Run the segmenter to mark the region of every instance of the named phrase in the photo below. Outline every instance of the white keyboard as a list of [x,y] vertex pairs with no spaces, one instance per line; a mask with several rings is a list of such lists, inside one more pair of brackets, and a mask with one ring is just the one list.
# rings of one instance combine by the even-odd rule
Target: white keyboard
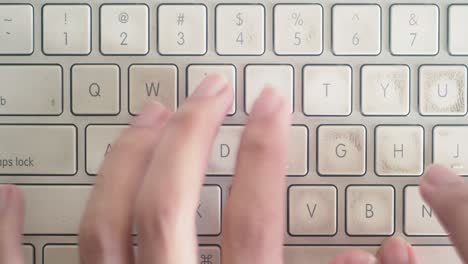
[[201,264],[220,264],[221,215],[233,172],[237,145],[252,104],[266,83],[271,84],[290,99],[293,116],[288,164],[287,223],[285,238],[285,263],[300,264],[325,264],[333,254],[347,247],[359,247],[373,251],[389,236],[402,236],[414,245],[425,264],[460,263],[444,231],[418,193],[417,184],[427,165],[433,162],[445,164],[463,175],[468,175],[467,109],[468,4],[463,0],[444,1],[361,0],[357,3],[345,0],[247,1],[183,0],[141,1],[109,0],[44,1],[36,0],[3,0],[0,4],[0,183],[17,183],[26,196],[26,216],[24,246],[27,264],[46,264],[77,263],[77,229],[81,214],[100,163],[119,133],[148,101],[157,100],[175,111],[207,73],[221,73],[235,88],[236,100],[216,138],[201,198],[197,221]]

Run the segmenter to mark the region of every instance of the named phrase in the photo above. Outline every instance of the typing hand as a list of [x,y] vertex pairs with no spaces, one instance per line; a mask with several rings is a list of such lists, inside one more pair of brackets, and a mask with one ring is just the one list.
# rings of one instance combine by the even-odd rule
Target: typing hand
[[[192,97],[174,114],[158,104],[148,105],[116,142],[102,166],[82,221],[79,238],[81,264],[121,264],[174,263],[195,264],[197,257],[197,241],[195,221],[200,191],[211,149],[210,145],[232,102],[232,89],[218,76],[209,76],[203,82]],[[241,142],[235,175],[223,219],[222,264],[279,264],[283,262],[282,252],[285,212],[284,203],[287,143],[290,118],[288,101],[277,94],[274,89],[265,89],[253,108]],[[439,214],[446,228],[454,234],[453,238],[466,260],[468,260],[468,242],[462,241],[468,237],[465,222],[468,218],[468,209],[465,204],[468,196],[468,186],[460,184],[462,179],[439,167],[434,167],[423,180],[421,186],[424,196]],[[14,186],[1,186],[0,191],[0,264],[22,264],[21,235],[24,206],[21,194]],[[382,264],[417,264],[414,253],[407,243],[398,239],[391,239],[386,242],[376,257],[364,251],[350,251],[336,257],[332,264],[369,264],[378,261]],[[131,232],[134,225],[138,232],[138,249],[135,257],[133,249]]]

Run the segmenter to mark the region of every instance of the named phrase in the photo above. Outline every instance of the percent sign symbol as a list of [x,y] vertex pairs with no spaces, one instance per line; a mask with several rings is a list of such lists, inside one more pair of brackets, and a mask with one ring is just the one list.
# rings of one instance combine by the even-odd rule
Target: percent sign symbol
[[304,22],[302,18],[301,13],[293,12],[295,13],[292,13],[291,17],[293,20],[295,26],[301,26],[305,23]]

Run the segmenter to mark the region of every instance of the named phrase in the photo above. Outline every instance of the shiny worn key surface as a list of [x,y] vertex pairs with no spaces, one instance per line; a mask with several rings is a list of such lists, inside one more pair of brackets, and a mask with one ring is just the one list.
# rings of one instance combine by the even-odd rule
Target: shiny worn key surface
[[[461,174],[468,174],[468,147],[466,143],[467,80],[466,60],[468,37],[464,34],[468,11],[465,0],[436,1],[389,0],[333,1],[327,0],[307,1],[260,0],[253,3],[247,2],[171,0],[143,0],[129,6],[130,1],[114,1],[56,0],[52,3],[36,0],[3,0],[0,4],[0,160],[0,183],[17,183],[26,194],[28,217],[23,241],[27,264],[53,264],[76,260],[77,224],[89,190],[97,177],[100,162],[112,149],[115,138],[148,101],[157,100],[174,112],[207,73],[220,72],[233,86],[236,100],[216,138],[205,186],[210,188],[203,196],[196,217],[206,222],[199,237],[201,264],[219,264],[221,252],[222,214],[231,183],[237,143],[251,106],[263,85],[270,85],[284,93],[290,101],[293,127],[290,142],[290,162],[288,168],[285,221],[285,261],[292,264],[313,263],[324,264],[336,253],[350,246],[360,247],[374,252],[389,234],[401,236],[413,244],[425,263],[460,263],[434,214],[417,193],[417,183],[426,166],[434,161],[450,166]],[[99,87],[102,95],[93,97]],[[10,166],[10,159],[21,166]],[[379,217],[384,213],[395,218]]]

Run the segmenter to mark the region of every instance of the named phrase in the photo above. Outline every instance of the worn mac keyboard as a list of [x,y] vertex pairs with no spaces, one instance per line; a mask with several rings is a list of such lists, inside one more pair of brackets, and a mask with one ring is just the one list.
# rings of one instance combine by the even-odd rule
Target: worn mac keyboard
[[253,102],[266,83],[271,84],[290,99],[293,118],[289,154],[285,245],[285,259],[288,264],[325,264],[336,253],[350,247],[358,247],[374,252],[388,236],[402,236],[413,244],[425,264],[461,263],[432,211],[420,197],[417,184],[427,165],[433,162],[445,164],[463,175],[468,175],[467,69],[468,51],[468,6],[464,0],[445,1],[361,0],[355,3],[347,0],[286,1],[142,0],[53,0],[2,0],[0,4],[0,183],[16,183],[26,196],[26,218],[23,243],[27,264],[77,264],[77,231],[80,218],[101,161],[120,132],[148,101],[157,100],[175,111],[208,73],[221,73],[235,88],[236,100],[216,138],[197,215],[200,249],[199,264],[219,264],[222,251],[220,240],[223,231],[221,217],[234,168],[238,143]]

